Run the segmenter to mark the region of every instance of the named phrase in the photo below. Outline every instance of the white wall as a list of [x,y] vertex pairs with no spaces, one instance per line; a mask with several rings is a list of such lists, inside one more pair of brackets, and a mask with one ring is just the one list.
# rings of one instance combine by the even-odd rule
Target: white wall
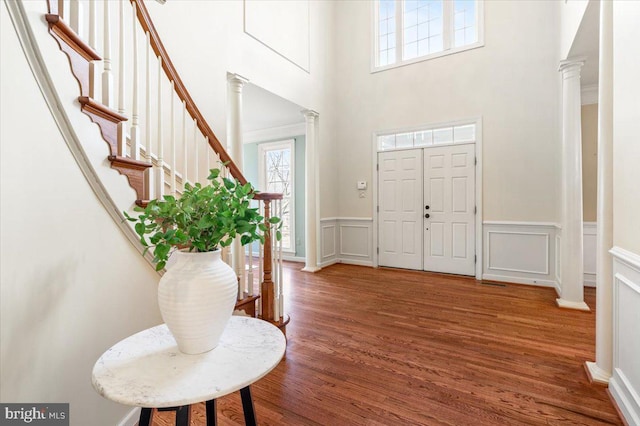
[[639,189],[640,175],[640,83],[640,62],[637,54],[640,50],[640,2],[613,2],[613,80],[614,84],[613,103],[613,183],[614,248],[613,321],[614,325],[613,376],[610,382],[610,389],[629,425],[640,425],[640,319],[640,193]]
[[555,2],[560,9],[560,55],[559,59],[566,59],[569,54],[579,28],[587,8],[589,0],[563,0]]
[[339,193],[339,217],[373,217],[372,193],[368,190],[366,199],[359,198],[355,186],[357,180],[372,180],[373,131],[400,128],[481,116],[483,121],[484,220],[557,222],[559,215],[560,144],[559,135],[559,83],[557,46],[559,33],[557,6],[552,2],[528,1],[485,1],[485,47],[385,71],[371,74],[371,3],[359,1],[336,2],[337,59],[336,109],[338,113],[336,142],[340,148],[339,164],[340,186],[336,188]]
[[[308,1],[309,17],[308,72],[295,63],[304,62],[304,53],[298,43],[288,59],[281,43],[270,39],[259,39],[242,31],[245,25],[242,1],[216,1],[183,0],[162,5],[149,1],[147,5],[164,44],[189,91],[219,139],[226,145],[226,72],[241,74],[255,84],[292,102],[320,113],[318,146],[321,182],[320,189],[320,217],[335,216],[337,212],[337,198],[333,189],[337,186],[337,174],[333,172],[335,165],[333,161],[336,145],[333,137],[335,114],[332,109],[334,102],[331,92],[333,34],[332,25],[335,1]],[[277,22],[282,26],[284,17],[278,14],[278,8],[261,8],[261,19],[265,22]],[[304,32],[306,26],[299,23],[300,11],[290,11],[298,32]],[[194,37],[194,32],[175,29],[193,28],[199,36]]]
[[1,369],[0,392],[3,402],[69,402],[71,406],[71,424],[113,425],[125,416],[129,408],[108,402],[91,388],[91,369],[100,354],[118,340],[161,321],[155,302],[158,276],[125,237],[93,193],[70,153],[55,124],[29,69],[3,2],[0,7],[1,29],[1,151],[1,258],[1,310]]

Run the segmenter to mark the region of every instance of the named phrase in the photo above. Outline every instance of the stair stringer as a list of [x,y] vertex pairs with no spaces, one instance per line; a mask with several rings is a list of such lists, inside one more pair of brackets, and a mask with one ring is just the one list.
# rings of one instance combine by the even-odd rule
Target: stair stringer
[[[75,160],[90,186],[116,224],[131,243],[141,254],[144,250],[135,231],[124,218],[123,211],[131,211],[135,206],[136,192],[129,184],[128,177],[111,168],[109,145],[103,139],[99,127],[86,115],[81,111],[81,105],[78,99],[78,82],[70,70],[68,56],[61,51],[55,39],[50,35],[45,16],[48,12],[45,1],[32,1],[28,2],[4,0],[26,58],[54,120]],[[153,256],[148,253],[145,257],[151,265]]]

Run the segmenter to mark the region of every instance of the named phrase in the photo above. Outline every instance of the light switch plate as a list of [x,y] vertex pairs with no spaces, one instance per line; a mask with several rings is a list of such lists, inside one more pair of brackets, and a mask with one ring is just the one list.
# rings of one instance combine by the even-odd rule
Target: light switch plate
[[357,189],[360,190],[365,190],[367,187],[367,182],[365,181],[357,181]]

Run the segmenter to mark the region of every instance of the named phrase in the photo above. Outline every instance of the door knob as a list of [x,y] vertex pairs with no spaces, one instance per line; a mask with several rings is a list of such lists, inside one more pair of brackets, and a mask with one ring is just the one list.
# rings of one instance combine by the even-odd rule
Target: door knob
[[426,205],[425,208],[427,210],[431,207],[428,205]]
[[429,218],[431,216],[428,214],[429,213],[425,214],[425,218]]

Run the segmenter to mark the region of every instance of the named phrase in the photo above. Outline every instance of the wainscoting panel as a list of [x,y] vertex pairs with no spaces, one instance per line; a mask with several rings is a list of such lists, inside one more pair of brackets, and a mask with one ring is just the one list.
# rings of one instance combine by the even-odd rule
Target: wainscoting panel
[[613,375],[609,383],[609,389],[628,425],[640,425],[640,361],[640,289],[640,255],[630,252],[615,246],[611,251],[613,258],[613,271],[614,275],[613,290],[613,326],[614,330],[613,343]]
[[338,218],[339,236],[340,249],[339,254],[339,258],[341,262],[369,266],[373,266],[372,239],[372,220],[369,218]]
[[597,229],[596,222],[585,222],[583,225],[583,246],[584,276],[584,286],[596,287],[596,246],[597,242],[596,233]]
[[335,218],[320,219],[320,259],[319,266],[324,267],[338,262],[337,253],[337,219]]
[[555,287],[556,245],[555,246],[556,228],[554,223],[518,222],[492,222],[484,222],[484,252],[483,279]]

